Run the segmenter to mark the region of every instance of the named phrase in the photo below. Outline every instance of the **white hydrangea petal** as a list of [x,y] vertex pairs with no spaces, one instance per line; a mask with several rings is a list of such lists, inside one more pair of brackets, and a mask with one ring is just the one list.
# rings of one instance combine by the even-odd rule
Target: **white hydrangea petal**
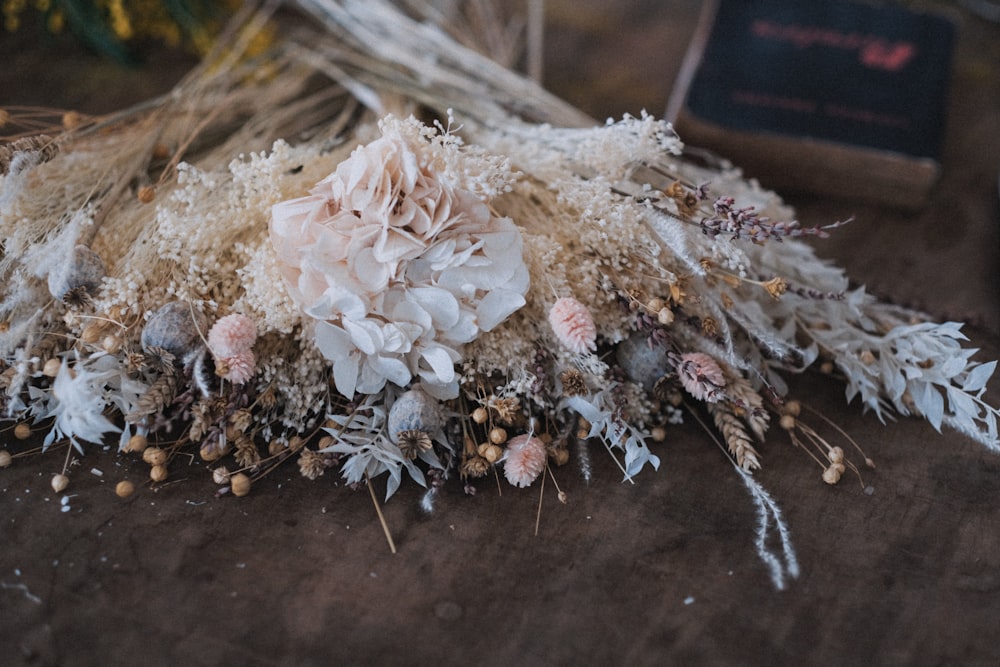
[[326,359],[333,360],[348,356],[355,348],[349,335],[344,330],[325,321],[318,321],[314,330],[314,340],[319,350]]
[[505,289],[498,289],[490,292],[481,299],[477,306],[477,317],[480,329],[487,332],[492,330],[526,303],[524,296],[520,293]]
[[449,383],[455,378],[454,361],[452,354],[446,347],[435,345],[426,347],[421,350],[421,356],[429,365],[434,374],[437,383]]
[[342,323],[344,330],[350,334],[351,340],[362,353],[369,355],[374,355],[382,349],[384,341],[380,326],[375,322],[365,319],[356,321],[348,319],[344,319]]
[[378,355],[380,356],[369,357],[367,368],[376,373],[383,378],[401,387],[406,386],[409,382],[412,376],[410,370],[404,362],[397,358]]
[[348,399],[352,399],[356,389],[359,371],[359,358],[355,355],[345,355],[336,358],[333,364],[333,372],[334,382],[338,392]]
[[431,371],[427,370],[423,370],[419,374],[423,381],[421,384],[422,389],[430,396],[440,401],[447,401],[457,398],[459,394],[459,384],[457,375],[451,382],[438,384],[435,380]]
[[418,287],[408,291],[409,296],[414,300],[431,316],[435,329],[446,330],[457,324],[459,317],[459,302],[449,291],[436,287]]
[[463,309],[456,324],[446,331],[441,332],[440,339],[457,345],[465,344],[474,340],[477,336],[479,332],[479,327],[477,323],[476,314],[472,309]]
[[385,289],[388,284],[390,277],[389,269],[386,265],[375,258],[372,248],[365,248],[353,256],[352,263],[354,274],[364,287],[373,292]]
[[434,325],[432,316],[419,304],[413,301],[405,300],[407,301],[401,301],[390,310],[393,321],[398,324],[405,323],[409,323],[420,328],[420,333],[426,330],[432,330]]

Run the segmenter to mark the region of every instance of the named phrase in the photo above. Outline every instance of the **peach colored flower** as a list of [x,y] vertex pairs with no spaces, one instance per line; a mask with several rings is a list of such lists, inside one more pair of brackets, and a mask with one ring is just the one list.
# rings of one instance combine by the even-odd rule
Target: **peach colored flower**
[[554,332],[561,343],[570,350],[579,354],[596,349],[596,327],[591,313],[583,303],[571,297],[564,297],[557,300],[550,309],[549,316],[549,322]]
[[508,441],[504,462],[504,474],[509,483],[518,487],[528,487],[544,470],[547,454],[545,443],[538,438],[531,435],[524,434],[513,438]]

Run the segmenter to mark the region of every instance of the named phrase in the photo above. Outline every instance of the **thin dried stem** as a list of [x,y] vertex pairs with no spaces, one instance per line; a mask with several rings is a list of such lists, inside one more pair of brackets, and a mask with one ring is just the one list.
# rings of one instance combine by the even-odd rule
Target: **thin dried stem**
[[372,501],[380,523],[392,554],[396,554],[397,550],[379,502],[375,493],[373,485],[369,476],[366,471],[365,477]]

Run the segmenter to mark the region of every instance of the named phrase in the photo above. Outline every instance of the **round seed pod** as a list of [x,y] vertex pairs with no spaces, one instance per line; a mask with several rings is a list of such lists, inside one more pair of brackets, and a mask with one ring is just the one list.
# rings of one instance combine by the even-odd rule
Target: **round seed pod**
[[503,450],[495,444],[485,442],[478,445],[477,450],[478,454],[491,464],[493,464],[500,460],[503,455]]
[[129,438],[124,451],[140,453],[143,452],[147,449],[148,443],[147,436],[140,434],[134,434]]
[[161,482],[166,480],[168,476],[168,470],[166,465],[154,465],[150,470],[150,479],[155,482]]
[[15,426],[14,433],[15,438],[21,440],[27,439],[31,434],[31,428],[29,424],[25,422],[20,422]]
[[212,470],[213,482],[221,486],[229,482],[230,478],[230,473],[225,466],[221,466]]
[[251,485],[251,480],[245,473],[237,473],[231,477],[230,481],[232,494],[239,497],[247,495],[250,491]]
[[60,493],[68,487],[69,483],[69,478],[64,474],[60,474],[53,475],[51,482],[51,486],[56,493]]
[[835,463],[824,470],[822,477],[823,481],[831,485],[837,484],[841,478],[842,472]]
[[179,358],[196,349],[202,344],[201,337],[207,330],[207,321],[204,315],[193,309],[187,302],[173,301],[162,306],[148,319],[142,331],[141,342],[143,350],[147,351],[151,348],[160,348]]
[[143,452],[143,461],[152,466],[159,466],[164,464],[167,459],[167,454],[161,447],[148,447]]
[[394,444],[398,444],[397,439],[397,434],[409,430],[418,430],[430,434],[434,434],[442,427],[444,419],[441,407],[437,400],[433,398],[417,387],[400,395],[390,410],[387,420],[388,433]]
[[48,287],[52,296],[60,300],[65,300],[74,292],[81,291],[93,297],[99,289],[106,272],[104,263],[98,254],[86,245],[79,244],[74,247],[68,262],[60,265],[48,274]]
[[619,365],[629,379],[640,385],[647,391],[651,391],[659,378],[663,376],[668,364],[666,351],[662,346],[656,345],[651,346],[646,335],[638,331],[621,342],[616,348],[616,359]]
[[135,489],[134,483],[128,480],[123,480],[118,482],[115,488],[115,492],[118,497],[123,498],[129,497],[134,493]]
[[4,449],[0,451],[0,468],[4,468],[9,467],[12,463],[12,456],[8,450]]
[[44,365],[42,370],[42,374],[47,377],[53,378],[57,376],[61,367],[61,363],[60,359],[54,357],[47,360]]

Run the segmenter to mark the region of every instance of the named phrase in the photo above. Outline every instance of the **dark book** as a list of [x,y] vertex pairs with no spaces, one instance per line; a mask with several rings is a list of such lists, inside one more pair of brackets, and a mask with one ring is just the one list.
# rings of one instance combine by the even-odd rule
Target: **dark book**
[[865,199],[913,208],[922,204],[938,176],[955,26],[942,16],[920,13],[898,6],[845,2],[814,3],[797,0],[716,0],[708,3],[666,112],[684,143],[716,151],[770,188],[802,190]]

